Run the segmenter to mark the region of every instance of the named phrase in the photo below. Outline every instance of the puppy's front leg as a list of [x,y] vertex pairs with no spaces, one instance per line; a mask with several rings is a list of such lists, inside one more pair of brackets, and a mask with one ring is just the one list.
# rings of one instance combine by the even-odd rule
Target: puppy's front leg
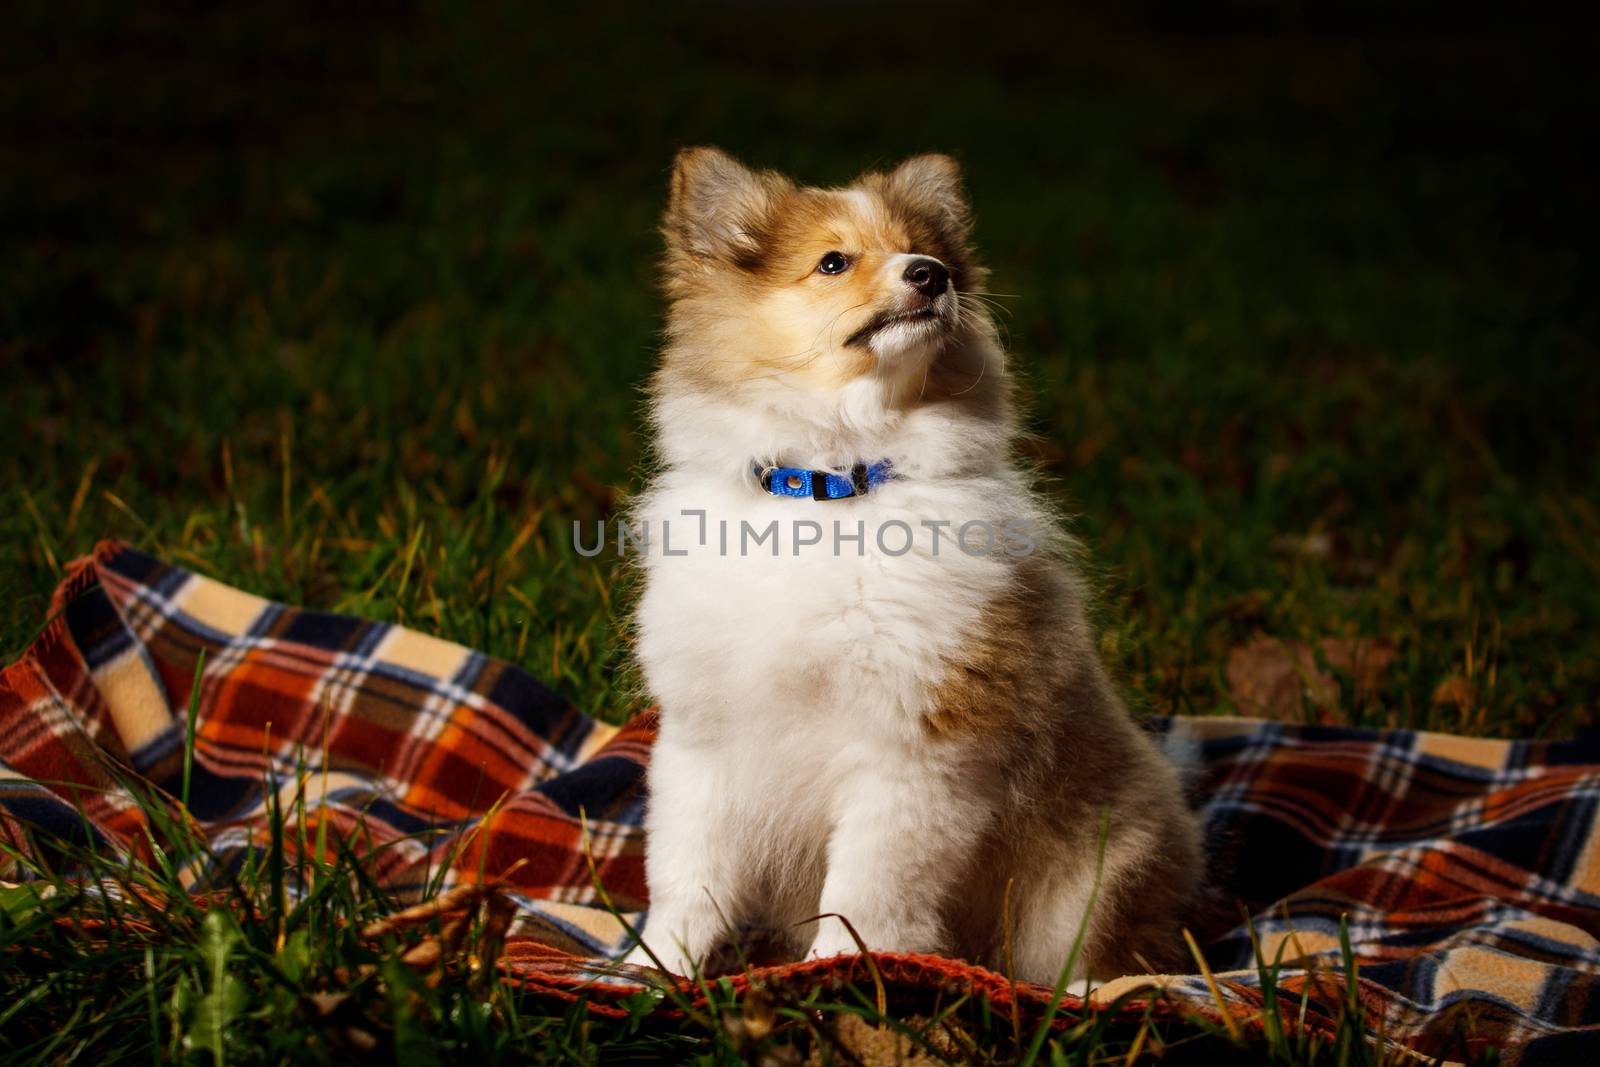
[[[821,899],[821,912],[844,915],[871,950],[907,952],[948,951],[948,934],[941,920],[941,908],[961,877],[991,813],[987,801],[957,791],[950,768],[915,764],[896,768],[861,770],[841,795],[837,822],[828,847],[828,867]],[[808,955],[817,958],[859,951],[844,923],[832,918],[822,920]]]
[[[690,975],[727,932],[725,923],[737,921],[744,908],[750,866],[747,843],[729,810],[729,799],[720,783],[715,762],[698,749],[675,742],[664,729],[652,755],[646,818],[646,869],[650,900],[642,939],[672,974]],[[643,966],[655,966],[642,947],[634,948],[622,962]]]

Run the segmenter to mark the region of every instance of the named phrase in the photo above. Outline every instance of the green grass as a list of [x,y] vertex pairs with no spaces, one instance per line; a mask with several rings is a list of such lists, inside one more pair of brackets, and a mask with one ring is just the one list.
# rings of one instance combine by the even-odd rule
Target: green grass
[[[575,12],[419,4],[401,13],[285,14],[280,4],[158,15],[90,5],[68,20],[51,5],[24,4],[0,86],[0,472],[0,649],[17,654],[40,625],[64,562],[112,535],[263,595],[413,625],[523,663],[585,709],[614,722],[636,712],[615,563],[571,551],[570,523],[608,516],[637,482],[640,393],[660,323],[653,229],[673,149],[700,141],[824,182],[928,148],[963,158],[1013,357],[1026,375],[1037,456],[1087,544],[1102,584],[1103,647],[1134,704],[1158,713],[1229,712],[1228,653],[1260,632],[1298,641],[1355,635],[1392,641],[1397,654],[1378,686],[1345,708],[1353,721],[1503,735],[1563,735],[1594,722],[1600,679],[1600,520],[1597,315],[1584,281],[1594,175],[1573,156],[1585,112],[1576,46],[1551,31],[1409,17],[1386,26],[1316,25],[1294,5],[1232,4],[1226,32],[1195,33],[1179,5],[1149,2],[1134,22],[1022,12],[769,6]],[[430,1039],[617,1051],[648,1039],[722,1049],[712,1032],[666,1034],[496,1007],[482,1030],[429,1029]],[[70,1043],[89,1031],[66,994],[84,975],[61,942],[29,973],[43,991],[7,1017]],[[192,947],[204,921],[179,908],[153,936],[159,1009],[150,1025],[168,1041],[177,973],[209,992]],[[240,955],[228,957],[264,1027],[283,1022],[267,994],[265,934],[239,918]],[[474,1019],[468,985],[445,984],[433,1019]],[[143,948],[130,942],[112,974],[142,974]]]

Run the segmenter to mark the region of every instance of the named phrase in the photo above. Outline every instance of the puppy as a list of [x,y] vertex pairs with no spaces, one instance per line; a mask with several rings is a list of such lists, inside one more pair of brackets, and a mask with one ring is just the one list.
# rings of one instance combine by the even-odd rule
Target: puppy
[[[759,928],[785,933],[796,953],[817,958],[858,951],[842,914],[871,950],[949,954],[1003,969],[1026,981],[1054,983],[1083,931],[1074,980],[1177,967],[1185,957],[1180,933],[1200,888],[1199,829],[1181,797],[1179,777],[1124,709],[1100,660],[1069,542],[1013,457],[1017,428],[1005,360],[981,297],[985,274],[970,247],[971,216],[954,160],[925,155],[836,189],[805,187],[775,173],[751,170],[714,148],[691,148],[677,156],[664,223],[667,337],[650,396],[655,458],[630,520],[645,579],[635,618],[636,655],[660,711],[660,732],[648,773],[646,942],[672,972],[689,974],[738,931]],[[638,947],[627,962],[650,964]]]

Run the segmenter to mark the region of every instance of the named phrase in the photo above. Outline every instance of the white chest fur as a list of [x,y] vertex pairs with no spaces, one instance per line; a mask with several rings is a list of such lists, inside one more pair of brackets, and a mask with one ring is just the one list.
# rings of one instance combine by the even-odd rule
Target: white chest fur
[[637,653],[655,697],[688,728],[707,739],[749,733],[771,744],[844,715],[861,731],[887,737],[912,735],[947,665],[979,622],[984,604],[1002,591],[1010,573],[1002,551],[1006,496],[1001,483],[972,480],[934,484],[888,483],[865,497],[829,502],[767,496],[752,484],[727,485],[668,475],[636,514],[646,518],[650,534],[646,588],[639,608]]

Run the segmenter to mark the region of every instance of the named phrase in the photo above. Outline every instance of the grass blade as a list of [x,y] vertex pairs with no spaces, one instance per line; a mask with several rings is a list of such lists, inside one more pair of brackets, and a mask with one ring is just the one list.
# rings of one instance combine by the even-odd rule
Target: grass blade
[[184,756],[180,800],[187,820],[188,815],[195,748],[197,723],[203,675],[206,657],[206,649],[202,647],[198,655],[188,705],[188,711],[185,730]]

